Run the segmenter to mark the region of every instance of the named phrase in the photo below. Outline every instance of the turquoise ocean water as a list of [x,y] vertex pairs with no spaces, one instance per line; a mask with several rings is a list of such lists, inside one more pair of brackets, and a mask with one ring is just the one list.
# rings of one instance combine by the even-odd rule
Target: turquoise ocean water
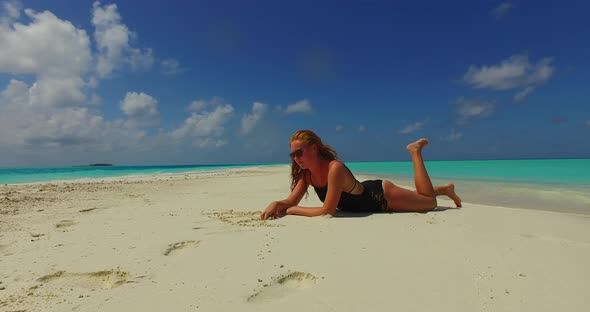
[[[590,188],[590,159],[535,159],[531,160],[478,160],[456,161],[426,161],[425,165],[431,178],[435,179],[439,178],[510,183],[520,183],[550,185],[585,186]],[[348,167],[355,172],[373,175],[381,175],[391,177],[409,178],[413,176],[413,167],[411,162],[357,162],[355,163],[347,163]]]
[[[455,183],[457,192],[465,202],[478,203],[497,206],[530,208],[557,211],[590,213],[590,159],[533,159],[531,160],[476,160],[454,161],[429,161],[425,163],[434,185],[439,185],[451,181]],[[147,175],[165,173],[202,172],[225,169],[283,165],[288,164],[253,164],[249,165],[210,165],[178,166],[131,166],[83,167],[19,168],[0,168],[0,184],[16,184],[66,180],[103,178],[133,175]],[[347,166],[356,174],[390,180],[396,184],[413,188],[413,168],[411,162],[346,162]]]
[[[469,181],[536,184],[581,187],[590,187],[590,159],[536,159],[532,160],[477,160],[455,161],[427,161],[425,164],[432,179],[455,179]],[[57,180],[68,180],[86,178],[100,178],[144,174],[195,172],[218,170],[230,168],[244,168],[265,165],[255,164],[249,165],[193,165],[171,166],[117,166],[95,167],[84,166],[76,167],[15,168],[0,168],[0,184],[30,183]],[[347,166],[356,174],[361,174],[379,176],[396,179],[408,179],[413,177],[413,168],[411,162],[346,162]]]
[[[464,202],[506,207],[536,209],[563,212],[590,214],[590,159],[534,159],[530,160],[480,160],[458,161],[426,161],[425,165],[434,185],[441,185],[453,181],[457,193]],[[389,162],[385,163],[375,162],[373,163],[347,163],[348,167],[356,173],[363,174],[372,177],[388,179],[394,183],[405,187],[414,188],[413,169],[411,162]]]
[[179,165],[177,166],[171,165],[165,166],[85,166],[63,167],[23,168],[0,168],[0,184],[13,184],[30,183],[54,181],[103,178],[118,177],[136,175],[169,174],[189,172],[205,172],[209,171],[236,168],[251,167],[260,165]]

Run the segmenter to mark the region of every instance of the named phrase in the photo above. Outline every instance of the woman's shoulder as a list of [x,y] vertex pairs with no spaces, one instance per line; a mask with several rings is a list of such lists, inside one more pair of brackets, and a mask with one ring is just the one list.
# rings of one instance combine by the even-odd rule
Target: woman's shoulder
[[354,179],[354,176],[351,170],[342,162],[338,160],[332,160],[329,164],[328,171],[328,175],[332,175],[339,178],[343,178],[348,176],[352,176]]
[[345,165],[339,160],[332,160],[328,165],[329,172],[334,171],[338,172],[347,170]]

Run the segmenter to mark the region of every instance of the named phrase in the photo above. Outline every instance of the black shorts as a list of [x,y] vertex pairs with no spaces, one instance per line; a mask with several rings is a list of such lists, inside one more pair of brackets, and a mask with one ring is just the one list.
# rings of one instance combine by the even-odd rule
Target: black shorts
[[382,184],[382,180],[369,180],[361,182],[364,188],[364,192],[358,195],[354,195],[343,193],[338,207],[340,210],[350,212],[368,212],[375,213],[388,212],[388,205],[384,195],[384,192]]

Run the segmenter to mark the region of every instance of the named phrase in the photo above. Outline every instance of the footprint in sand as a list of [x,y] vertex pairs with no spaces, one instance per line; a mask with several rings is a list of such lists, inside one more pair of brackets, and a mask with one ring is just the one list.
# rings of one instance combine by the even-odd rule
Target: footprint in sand
[[74,286],[92,289],[110,289],[118,287],[128,282],[129,274],[126,272],[115,270],[104,270],[102,271],[79,273],[71,273],[63,271],[59,271],[55,273],[41,277],[36,281],[44,283],[60,283],[66,288],[68,287],[73,288]]
[[84,213],[93,211],[97,209],[98,208],[87,208],[89,209],[85,209],[79,210],[79,212]]
[[274,278],[270,284],[265,284],[262,289],[258,290],[254,294],[247,298],[247,302],[258,303],[266,302],[279,299],[292,294],[294,290],[304,289],[316,283],[317,277],[309,273],[301,272],[291,272]]
[[167,256],[177,252],[182,249],[198,245],[201,241],[188,240],[190,241],[183,241],[171,244],[169,244],[167,249],[164,253],[165,256]]
[[56,228],[64,230],[69,227],[78,223],[72,220],[60,220],[55,226]]

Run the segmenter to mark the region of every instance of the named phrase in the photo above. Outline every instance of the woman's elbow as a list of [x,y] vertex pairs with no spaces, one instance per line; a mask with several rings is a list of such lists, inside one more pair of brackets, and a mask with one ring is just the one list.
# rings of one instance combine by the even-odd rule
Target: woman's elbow
[[336,207],[332,208],[324,208],[324,210],[322,214],[323,215],[328,215],[335,216],[337,209]]

